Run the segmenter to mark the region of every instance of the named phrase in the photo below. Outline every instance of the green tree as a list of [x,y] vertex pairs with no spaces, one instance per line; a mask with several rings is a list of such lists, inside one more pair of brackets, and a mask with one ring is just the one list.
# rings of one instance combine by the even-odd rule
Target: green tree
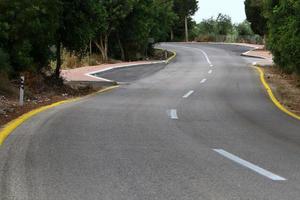
[[173,9],[176,14],[178,17],[177,23],[175,23],[172,30],[171,31],[174,36],[181,39],[182,38],[185,36],[186,41],[188,38],[188,28],[191,28],[192,22],[192,17],[196,12],[198,9],[198,0],[174,0],[174,5]]
[[295,72],[300,73],[300,16],[300,2],[297,0],[282,1],[284,0],[276,1],[271,1],[265,1],[267,9],[268,23],[268,41],[267,39],[268,48],[272,51],[274,58],[275,63],[283,69],[288,72]]
[[226,15],[224,15],[220,13],[217,18],[216,21],[216,28],[217,34],[222,35],[227,35],[231,33],[233,28],[232,22],[230,16]]
[[8,54],[3,51],[4,50],[0,48],[0,74],[3,73],[7,73],[7,72],[10,68],[8,57]]
[[255,33],[261,36],[265,36],[267,31],[267,20],[265,16],[264,15],[264,7],[263,0],[245,0],[245,10],[247,18],[247,20],[251,23],[251,27],[254,32]]
[[101,53],[103,61],[107,61],[108,60],[108,56],[109,40],[111,35],[114,31],[118,30],[120,26],[120,22],[122,22],[128,15],[132,11],[135,0],[107,0],[105,1],[100,1],[99,3],[102,8],[103,6],[104,13],[103,18],[103,22],[105,23],[98,23],[97,29],[97,35],[94,41],[95,44]]
[[103,14],[102,15],[103,10],[99,1],[95,0],[60,0],[58,6],[59,7],[58,12],[59,17],[58,22],[59,26],[56,32],[55,38],[56,42],[56,54],[57,64],[55,72],[55,76],[58,78],[60,76],[61,60],[61,51],[62,47],[66,48],[69,51],[77,54],[82,55],[86,53],[87,45],[91,39],[95,34],[97,26],[99,23],[103,22],[102,18]]
[[127,60],[134,59],[138,53],[142,56],[146,56],[152,48],[149,42],[149,39],[152,39],[157,42],[166,40],[170,29],[176,16],[173,12],[172,7],[172,2],[167,2],[163,0],[145,1],[140,0],[136,2],[133,6],[133,10],[128,15],[121,23],[120,29],[117,32],[121,39],[120,44],[120,48],[124,47],[125,56]]
[[47,64],[51,55],[50,48],[55,30],[56,30],[56,7],[55,3],[44,0],[2,0],[0,3],[0,47],[4,50],[13,69],[12,72],[18,72],[28,70],[36,71]]
[[254,35],[254,34],[251,28],[251,24],[246,20],[245,21],[236,25],[235,28],[237,31],[239,36],[245,36]]

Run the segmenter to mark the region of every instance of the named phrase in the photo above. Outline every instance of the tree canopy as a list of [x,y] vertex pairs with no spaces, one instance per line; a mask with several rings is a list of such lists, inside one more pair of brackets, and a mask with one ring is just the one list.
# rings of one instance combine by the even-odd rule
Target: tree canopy
[[[58,78],[60,73],[61,59],[61,52],[63,49],[71,53],[79,56],[83,56],[91,50],[100,54],[104,62],[110,57],[125,60],[130,60],[142,58],[151,53],[153,42],[163,41],[168,39],[171,31],[176,26],[183,26],[184,24],[175,23],[187,16],[191,22],[191,17],[197,10],[197,0],[50,0],[1,0],[0,5],[0,71],[15,74],[25,71],[39,72],[42,69],[49,66],[50,61],[56,61],[56,68],[55,73]],[[178,35],[181,34],[179,30]]]
[[174,3],[173,10],[177,16],[178,17],[172,28],[172,33],[177,40],[181,40],[184,38],[185,34],[185,18],[187,18],[188,23],[188,27],[191,28],[193,24],[192,16],[195,14],[199,7],[198,6],[198,0],[174,0]]
[[254,32],[259,35],[263,36],[266,34],[267,26],[267,21],[264,15],[264,9],[263,0],[245,0],[245,13],[246,11],[247,20],[251,23],[251,27]]

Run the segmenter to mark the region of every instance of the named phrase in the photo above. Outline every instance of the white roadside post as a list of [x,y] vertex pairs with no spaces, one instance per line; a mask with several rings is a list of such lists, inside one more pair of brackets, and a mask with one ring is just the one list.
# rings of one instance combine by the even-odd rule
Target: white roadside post
[[26,77],[22,76],[20,78],[20,92],[19,101],[19,105],[22,106],[24,105],[24,84],[25,78]]

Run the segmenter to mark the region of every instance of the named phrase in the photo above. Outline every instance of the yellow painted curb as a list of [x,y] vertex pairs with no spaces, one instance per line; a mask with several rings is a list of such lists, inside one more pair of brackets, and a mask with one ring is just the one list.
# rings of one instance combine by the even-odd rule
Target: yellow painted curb
[[21,116],[5,125],[3,129],[0,130],[0,146],[4,143],[5,139],[19,126],[27,120],[36,115],[51,108],[56,107],[60,105],[76,101],[93,96],[96,94],[105,92],[113,89],[119,87],[117,86],[112,86],[99,91],[92,94],[88,95],[84,97],[75,98],[73,99],[65,100],[51,104],[51,105],[44,106],[36,109],[24,114]]
[[168,59],[166,61],[167,64],[171,62],[170,61],[174,59],[177,55],[178,54],[174,51],[169,51],[173,53],[173,55]]
[[[173,60],[177,55],[178,54],[174,51],[168,50],[166,50],[172,53],[173,55],[165,61],[168,65],[172,59]],[[160,50],[164,51],[167,49],[158,48],[154,48]]]
[[300,120],[300,116],[299,116],[294,113],[293,113],[284,107],[276,98],[272,91],[272,90],[266,81],[264,77],[264,72],[262,68],[258,67],[253,67],[258,71],[260,75],[260,79],[268,94],[273,103],[282,111],[289,115],[290,116],[296,119]]

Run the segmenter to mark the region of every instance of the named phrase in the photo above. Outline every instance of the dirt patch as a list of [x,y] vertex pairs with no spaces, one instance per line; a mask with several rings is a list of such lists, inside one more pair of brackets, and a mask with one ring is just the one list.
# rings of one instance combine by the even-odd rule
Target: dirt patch
[[265,67],[263,68],[265,73],[265,78],[270,85],[275,94],[275,95],[280,102],[287,108],[292,112],[298,115],[300,115],[300,78],[299,76],[294,74],[290,75],[283,72],[278,68],[278,67],[275,66],[271,67]]
[[[40,77],[33,76],[26,74],[25,97],[24,106],[19,106],[18,97],[15,93],[9,93],[0,89],[0,128],[12,120],[34,109],[60,101],[78,97],[86,95],[96,91],[89,87],[82,88],[77,90],[73,89],[68,86],[61,84],[53,84],[51,79]],[[11,80],[8,84],[7,88],[11,89],[11,87],[13,91],[18,91],[18,85],[16,80]]]

